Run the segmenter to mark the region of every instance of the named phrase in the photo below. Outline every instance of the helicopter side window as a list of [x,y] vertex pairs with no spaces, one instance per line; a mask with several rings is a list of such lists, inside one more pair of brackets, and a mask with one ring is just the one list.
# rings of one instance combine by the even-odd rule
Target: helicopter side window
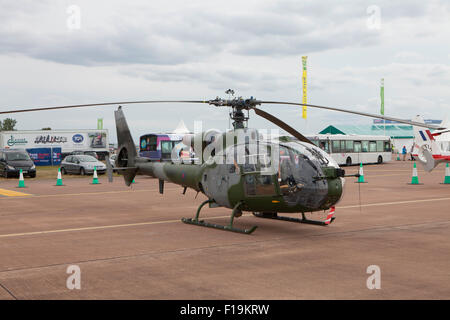
[[274,188],[272,176],[268,175],[261,175],[257,177],[256,182],[256,193],[259,195],[273,195],[274,193]]
[[245,178],[245,186],[246,194],[249,195],[256,195],[256,191],[255,176],[253,175],[246,175]]
[[243,169],[244,173],[248,173],[257,171],[256,170],[256,168],[255,164],[254,164],[247,163],[243,165]]
[[245,187],[246,195],[250,196],[254,196],[275,195],[275,188],[273,183],[273,179],[271,175],[250,174],[245,176]]

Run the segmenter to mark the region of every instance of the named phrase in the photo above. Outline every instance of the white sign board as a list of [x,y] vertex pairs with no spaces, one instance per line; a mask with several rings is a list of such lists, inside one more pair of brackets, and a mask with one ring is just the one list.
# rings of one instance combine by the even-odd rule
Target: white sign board
[[57,147],[61,147],[63,152],[70,152],[76,150],[85,150],[102,151],[107,150],[108,144],[108,134],[107,130],[98,130],[70,131],[18,131],[0,132],[0,148],[23,148],[27,149],[32,148]]

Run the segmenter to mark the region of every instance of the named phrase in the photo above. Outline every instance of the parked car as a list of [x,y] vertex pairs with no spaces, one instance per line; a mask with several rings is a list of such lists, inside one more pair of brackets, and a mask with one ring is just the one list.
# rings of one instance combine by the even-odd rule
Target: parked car
[[32,178],[36,177],[36,168],[32,160],[29,155],[25,150],[19,149],[4,149],[0,151],[0,174],[7,178],[14,176],[19,176],[21,168],[24,176],[28,176]]
[[73,155],[87,155],[92,156],[98,160],[99,159],[98,154],[94,151],[74,151],[70,154]]
[[109,158],[109,162],[110,162],[112,168],[115,168],[115,163],[117,156],[116,154],[112,154]]
[[68,174],[68,173],[84,175],[89,174],[93,174],[95,168],[97,168],[97,174],[104,174],[106,171],[106,165],[95,158],[91,156],[87,155],[68,155],[61,163],[61,173],[64,174]]

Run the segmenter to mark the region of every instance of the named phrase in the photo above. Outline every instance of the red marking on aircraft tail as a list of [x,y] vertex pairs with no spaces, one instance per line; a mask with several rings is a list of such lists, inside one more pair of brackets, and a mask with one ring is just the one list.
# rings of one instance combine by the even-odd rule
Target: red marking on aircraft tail
[[441,159],[445,160],[450,161],[450,155],[445,155],[433,154],[433,158],[436,159]]
[[331,209],[328,215],[326,221],[325,219],[325,224],[327,224],[327,225],[331,223],[332,217],[334,216],[335,212],[335,207],[333,207],[335,206],[331,207]]
[[426,130],[426,132],[428,136],[430,139],[430,140],[434,141],[435,140],[433,135],[431,134],[430,130]]

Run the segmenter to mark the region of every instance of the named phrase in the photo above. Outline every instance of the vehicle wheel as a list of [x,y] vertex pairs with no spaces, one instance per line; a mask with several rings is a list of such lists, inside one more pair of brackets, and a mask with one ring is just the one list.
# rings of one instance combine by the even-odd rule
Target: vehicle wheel
[[31,178],[35,178],[36,177],[36,173],[32,174],[31,173],[29,177]]
[[376,163],[380,164],[384,161],[383,160],[382,156],[379,156],[378,158],[378,162]]
[[346,166],[351,166],[352,165],[352,161],[350,157],[349,156],[346,160]]
[[85,175],[85,171],[84,168],[80,168],[80,175],[84,176]]
[[61,167],[61,171],[62,175],[66,175],[67,173],[66,169],[63,167]]
[[8,172],[5,170],[3,174],[4,177],[7,178],[8,178]]

